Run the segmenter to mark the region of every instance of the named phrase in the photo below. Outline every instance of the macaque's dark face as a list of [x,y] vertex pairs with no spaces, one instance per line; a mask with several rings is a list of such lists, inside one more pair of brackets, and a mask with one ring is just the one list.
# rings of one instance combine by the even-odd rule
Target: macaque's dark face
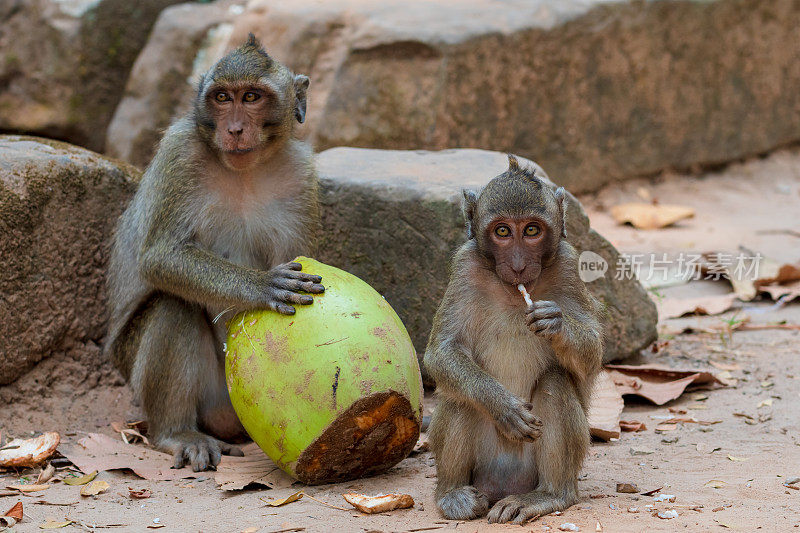
[[514,285],[523,284],[528,285],[536,282],[541,272],[542,259],[549,241],[548,236],[549,228],[545,221],[537,217],[522,217],[520,218],[496,218],[489,223],[486,229],[485,241],[487,245],[489,254],[493,257],[495,264],[495,270],[498,276],[503,282]]
[[278,96],[268,87],[247,83],[239,84],[219,84],[211,88],[207,94],[207,106],[215,126],[214,142],[225,157],[234,167],[239,160],[246,161],[253,152],[263,148],[280,133],[279,129],[286,121],[286,108],[282,105]]

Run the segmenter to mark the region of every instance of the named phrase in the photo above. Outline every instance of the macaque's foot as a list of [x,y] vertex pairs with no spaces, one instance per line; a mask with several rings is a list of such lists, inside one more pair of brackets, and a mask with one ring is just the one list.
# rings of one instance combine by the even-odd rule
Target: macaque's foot
[[448,491],[437,503],[437,505],[445,517],[452,520],[469,520],[483,516],[488,512],[488,500],[485,494],[484,494],[472,486],[463,486]]
[[532,413],[533,404],[524,402],[512,396],[507,405],[496,418],[496,422],[501,433],[507,438],[511,440],[523,440],[532,442],[538,439],[541,435],[542,421]]
[[549,493],[535,491],[525,494],[507,496],[496,503],[489,512],[487,517],[489,523],[511,523],[520,525],[530,520],[567,508],[570,504],[561,498]]
[[174,458],[173,468],[179,469],[188,464],[196,472],[214,469],[219,464],[222,455],[236,456],[240,457],[244,455],[241,449],[198,431],[186,431],[171,436],[161,440],[158,444],[159,448],[173,454]]
[[536,334],[544,338],[549,339],[561,331],[563,320],[562,312],[558,304],[552,301],[540,301],[533,302],[526,312],[526,322],[529,328]]

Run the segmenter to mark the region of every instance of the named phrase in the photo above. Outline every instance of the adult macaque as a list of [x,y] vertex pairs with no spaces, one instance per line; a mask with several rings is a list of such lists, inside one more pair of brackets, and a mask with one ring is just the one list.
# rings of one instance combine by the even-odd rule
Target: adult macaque
[[[589,445],[589,428],[586,415],[592,383],[601,366],[602,335],[597,316],[598,305],[578,276],[578,256],[565,237],[565,193],[562,187],[554,191],[531,170],[520,167],[515,157],[509,156],[509,169],[491,181],[479,194],[464,190],[464,208],[469,239],[454,257],[450,281],[434,322],[424,362],[436,382],[439,401],[428,432],[437,463],[438,482],[435,494],[438,508],[449,519],[468,520],[488,514],[489,523],[521,522],[568,507],[577,501],[577,477]],[[523,284],[534,300],[528,307],[516,286]]]
[[239,449],[223,441],[237,440],[245,435],[228,397],[224,374],[225,313],[250,308],[268,308],[284,314],[295,313],[294,305],[312,304],[312,293],[324,292],[320,277],[301,272],[300,264],[286,262],[308,250],[317,222],[317,182],[310,147],[293,137],[293,123],[305,121],[307,76],[297,75],[270,57],[251,33],[247,42],[218,61],[199,82],[192,112],[170,125],[154,158],[144,174],[135,197],[119,221],[109,267],[110,326],[106,349],[142,403],[154,445],[174,455],[176,469],[189,463],[196,472],[217,466],[222,454],[242,455]]

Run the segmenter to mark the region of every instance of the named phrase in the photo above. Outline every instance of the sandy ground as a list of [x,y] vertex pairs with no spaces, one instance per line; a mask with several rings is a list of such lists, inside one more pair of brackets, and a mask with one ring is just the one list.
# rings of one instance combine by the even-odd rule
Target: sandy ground
[[[642,402],[627,402],[622,419],[644,421],[649,429],[639,433],[623,433],[618,442],[593,444],[580,479],[581,501],[561,515],[545,517],[523,526],[490,526],[483,520],[461,522],[444,520],[437,514],[432,496],[436,471],[430,451],[413,455],[384,475],[344,484],[271,490],[219,491],[210,474],[194,480],[150,482],[122,472],[104,472],[97,477],[110,483],[111,489],[96,497],[80,498],[78,488],[59,484],[33,496],[0,496],[0,513],[22,500],[26,517],[15,531],[37,531],[47,517],[76,521],[64,530],[103,528],[125,531],[146,531],[148,526],[163,525],[162,531],[462,531],[555,531],[567,521],[585,531],[692,531],[725,530],[800,531],[800,522],[800,492],[782,485],[788,478],[800,476],[800,330],[761,330],[716,334],[663,335],[667,343],[658,353],[647,353],[633,362],[652,362],[719,372],[709,361],[740,366],[730,373],[739,380],[738,386],[706,392],[708,399],[696,402],[689,393],[661,408]],[[784,152],[699,177],[671,176],[628,183],[582,198],[596,228],[624,252],[736,250],[740,244],[780,260],[800,260],[800,238],[783,230],[800,230],[800,153]],[[69,442],[96,431],[112,434],[110,422],[137,416],[126,388],[105,377],[100,379],[91,371],[59,379],[58,365],[75,361],[47,361],[16,384],[0,391],[3,402],[0,431],[22,437],[32,431],[59,430]],[[673,228],[656,231],[640,231],[615,225],[605,210],[613,204],[647,198],[694,207],[698,216]],[[308,498],[274,509],[259,500],[283,497],[301,488],[318,500],[337,506],[346,506],[340,494],[352,490],[367,493],[406,492],[416,500],[415,508],[374,516],[330,508]],[[770,324],[779,321],[800,325],[800,301],[778,309],[766,302],[745,305],[722,316],[673,319],[662,324],[663,331],[680,329],[686,325],[719,326],[725,318],[750,316],[751,323]],[[686,408],[691,416],[714,425],[683,424],[673,431],[657,434],[653,428],[668,414],[667,407]],[[674,503],[655,502],[653,497],[615,492],[617,482],[634,483],[643,492],[661,487],[661,494],[675,495]],[[152,490],[149,500],[129,500],[127,488]],[[0,472],[0,487],[16,482],[27,473]],[[653,510],[676,509],[679,517],[665,521],[655,516]],[[718,480],[719,489],[707,485],[710,480]],[[665,290],[681,293],[687,286]],[[436,403],[429,396],[426,411]],[[727,290],[724,281],[715,290]],[[97,371],[107,377],[108,368]]]

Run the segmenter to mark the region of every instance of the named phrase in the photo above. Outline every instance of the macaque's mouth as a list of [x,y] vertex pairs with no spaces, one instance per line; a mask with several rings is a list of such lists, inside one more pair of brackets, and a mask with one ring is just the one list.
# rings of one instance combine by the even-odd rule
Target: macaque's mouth
[[243,148],[245,149],[240,149],[226,150],[225,153],[232,155],[239,155],[246,154],[251,152],[255,149],[253,148]]

